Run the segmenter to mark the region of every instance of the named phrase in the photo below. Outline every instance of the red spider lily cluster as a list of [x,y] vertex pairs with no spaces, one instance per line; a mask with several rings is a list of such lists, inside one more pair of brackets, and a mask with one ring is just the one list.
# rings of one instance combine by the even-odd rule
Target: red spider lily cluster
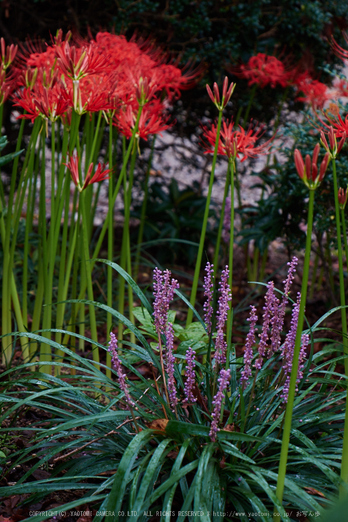
[[326,102],[332,98],[328,88],[325,84],[313,78],[308,71],[304,71],[299,67],[292,68],[277,57],[263,53],[259,53],[250,58],[247,63],[235,68],[230,69],[231,73],[248,81],[248,86],[256,85],[263,89],[267,86],[274,88],[278,86],[285,88],[289,86],[295,88],[296,96],[297,101],[301,101],[311,106],[316,109],[323,107]]
[[[36,49],[28,43],[29,49],[22,51],[12,75],[12,87],[15,91],[13,98],[16,106],[23,108],[25,112],[21,117],[34,121],[38,116],[53,122],[60,117],[64,123],[69,123],[73,110],[79,114],[90,113],[102,111],[108,122],[116,126],[121,133],[128,137],[132,134],[139,107],[143,107],[143,114],[139,124],[138,137],[146,139],[151,134],[157,134],[169,127],[167,109],[174,100],[179,97],[182,90],[191,88],[201,73],[200,69],[183,71],[176,64],[169,62],[166,56],[151,43],[133,39],[129,41],[123,36],[102,32],[98,33],[95,38],[88,41],[77,38],[73,39],[69,32],[64,40],[61,30],[52,43],[43,50]],[[15,53],[5,49],[2,53],[7,61]]]
[[[262,154],[267,154],[270,150],[270,145],[274,137],[259,145],[256,145],[257,140],[263,135],[263,128],[258,128],[254,129],[250,126],[248,130],[246,131],[240,126],[235,130],[233,121],[222,121],[222,127],[220,133],[218,145],[218,154],[226,156],[229,160],[233,160],[236,158],[241,159],[242,162],[249,158],[254,158]],[[205,144],[206,153],[213,153],[217,137],[217,125],[213,124],[211,128],[203,127],[203,135],[209,143]]]
[[311,106],[315,109],[321,109],[325,104],[328,101],[332,98],[332,94],[330,94],[328,87],[323,83],[317,80],[313,79],[308,72],[298,73],[295,71],[293,75],[293,85],[295,86],[297,93],[296,101],[301,101]]
[[274,56],[263,54],[265,53],[259,53],[256,55],[251,57],[246,64],[241,65],[238,69],[231,71],[238,76],[247,80],[249,86],[256,84],[262,88],[263,88],[269,85],[273,88],[279,85],[284,88],[288,85],[291,78],[291,73],[288,72],[283,62],[282,62]]

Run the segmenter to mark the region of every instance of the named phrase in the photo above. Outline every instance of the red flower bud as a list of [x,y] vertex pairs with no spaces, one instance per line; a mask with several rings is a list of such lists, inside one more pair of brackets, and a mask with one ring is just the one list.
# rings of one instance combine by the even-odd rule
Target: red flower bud
[[223,85],[222,94],[222,99],[220,103],[220,96],[218,86],[216,82],[214,83],[213,88],[213,93],[209,85],[205,85],[209,96],[212,101],[218,109],[220,111],[222,111],[229,101],[232,95],[235,86],[232,82],[228,88],[228,79],[229,78],[225,77]]
[[316,188],[322,180],[325,174],[329,161],[331,157],[331,153],[329,152],[326,153],[321,163],[318,176],[318,165],[317,165],[320,146],[321,145],[317,144],[314,149],[313,153],[312,158],[307,154],[304,162],[302,156],[298,149],[295,149],[294,156],[295,163],[296,169],[300,177],[304,182],[309,189],[312,190],[316,189]]

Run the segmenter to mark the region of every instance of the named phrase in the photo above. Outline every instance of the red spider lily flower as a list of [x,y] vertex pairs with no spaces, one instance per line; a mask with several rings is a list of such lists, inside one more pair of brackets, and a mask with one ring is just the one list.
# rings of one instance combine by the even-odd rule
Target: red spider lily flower
[[332,126],[330,126],[328,131],[329,143],[327,142],[326,137],[323,131],[322,130],[320,134],[321,138],[321,142],[323,145],[325,149],[330,155],[331,158],[336,158],[337,154],[341,151],[344,144],[346,140],[347,135],[346,132],[343,132],[342,136],[338,145],[337,144],[336,134]]
[[300,74],[294,79],[294,83],[298,92],[303,94],[297,97],[297,100],[306,103],[310,105],[315,109],[322,108],[327,101],[331,99],[331,95],[330,94],[327,86],[317,80],[312,79],[308,72],[303,72],[305,73]]
[[72,179],[76,187],[81,191],[80,179],[79,168],[79,159],[76,150],[75,150],[71,156],[69,153],[69,162],[64,164],[69,170],[71,174]]
[[209,85],[205,85],[210,98],[215,105],[219,111],[222,111],[229,101],[233,93],[236,84],[232,83],[228,87],[228,79],[226,75],[223,83],[222,96],[221,103],[220,98],[219,89],[216,81],[213,86],[214,95]]
[[94,174],[92,175],[94,167],[93,163],[90,164],[87,172],[85,180],[81,187],[80,181],[79,164],[79,159],[76,151],[71,155],[69,155],[69,162],[64,164],[69,170],[71,174],[72,179],[77,188],[81,192],[90,185],[94,183],[103,181],[110,178],[109,173],[113,171],[110,169],[105,169],[106,165],[100,163],[98,164]]
[[105,56],[101,55],[95,51],[95,47],[89,44],[87,44],[79,48],[74,45],[70,45],[66,40],[60,44],[54,47],[57,58],[58,64],[64,74],[71,78],[74,82],[88,75],[100,73],[104,71],[108,62]]
[[[95,45],[96,50],[100,53],[108,56],[109,64],[109,68],[119,73],[120,81],[129,81],[132,91],[136,85],[139,90],[139,79],[142,78],[144,83],[146,77],[148,82],[148,86],[154,89],[151,94],[147,93],[146,99],[149,100],[154,94],[159,95],[164,89],[170,101],[174,98],[180,96],[181,90],[192,88],[202,75],[204,71],[202,67],[193,67],[190,63],[182,69],[177,68],[177,63],[166,63],[168,59],[167,55],[160,49],[155,46],[152,42],[133,37],[129,42],[124,36],[101,32],[96,35],[95,42],[90,42]],[[138,98],[141,99],[141,94],[138,89]],[[157,90],[154,88],[157,83]]]
[[302,156],[298,149],[295,149],[294,156],[295,163],[296,169],[300,177],[308,188],[311,190],[315,190],[322,180],[324,176],[328,166],[330,159],[330,153],[326,152],[325,156],[320,165],[319,174],[318,173],[318,167],[317,165],[320,148],[319,142],[315,147],[313,153],[312,158],[307,154],[304,162]]
[[18,118],[30,119],[32,122],[39,116],[52,122],[56,121],[60,117],[68,110],[69,105],[66,99],[64,85],[59,81],[57,81],[57,76],[54,72],[51,77],[45,70],[41,70],[35,77],[34,85],[30,88],[26,87],[17,91],[13,98],[15,105],[23,108],[27,112]]
[[3,63],[0,63],[0,106],[8,99],[12,92],[14,88],[14,82],[8,77],[6,77],[6,71],[3,67]]
[[[159,134],[173,125],[173,123],[168,124],[168,119],[164,114],[164,105],[159,100],[155,100],[151,103],[146,105],[143,109],[140,118],[136,137],[147,140],[149,135]],[[137,111],[129,104],[125,110],[122,110],[117,113],[114,118],[114,124],[119,130],[123,134],[129,139],[132,135],[133,130],[136,122],[138,109]]]
[[339,113],[335,115],[332,117],[329,116],[327,110],[325,113],[326,118],[330,125],[322,121],[322,122],[326,127],[333,126],[336,137],[343,137],[344,135],[348,135],[348,113],[345,117],[343,121],[343,119]]
[[[332,35],[331,40],[331,46],[336,54],[338,56],[344,60],[347,60],[348,58],[348,50],[343,49],[336,41]],[[347,43],[348,43],[348,36],[346,32],[342,32],[344,38]]]
[[120,104],[120,97],[121,91],[112,76],[98,75],[91,75],[79,81],[68,83],[65,90],[64,95],[69,107],[73,108],[79,115],[89,112],[96,112],[103,111],[107,112],[116,110]]
[[88,169],[84,184],[83,185],[81,190],[84,190],[87,186],[92,184],[95,183],[103,181],[110,178],[109,173],[111,173],[113,169],[106,169],[106,164],[102,163],[98,163],[97,167],[93,175],[92,176],[94,166],[92,162]]
[[338,190],[338,198],[339,204],[341,209],[344,210],[347,202],[348,193],[347,189],[348,187],[345,189],[344,189],[340,187]]
[[[240,125],[238,130],[233,129],[234,125],[233,121],[222,121],[222,127],[220,133],[218,148],[218,153],[227,156],[230,161],[236,158],[242,157],[241,162],[245,161],[248,157],[253,158],[263,154],[268,154],[270,151],[270,144],[273,140],[274,136],[261,145],[256,146],[255,144],[258,139],[263,135],[263,128],[254,129],[250,126],[246,132]],[[203,144],[206,149],[205,153],[213,153],[215,147],[217,132],[217,126],[213,124],[211,128],[203,127],[203,135],[208,141],[209,145]]]
[[16,45],[12,44],[6,47],[4,38],[0,38],[1,60],[2,65],[5,70],[7,69],[14,60],[17,53],[18,47],[18,45]]
[[263,53],[259,53],[256,55],[251,57],[246,65],[242,65],[237,69],[231,69],[231,71],[238,76],[247,80],[249,86],[255,84],[263,88],[269,85],[274,88],[278,85],[284,88],[289,84],[290,74],[286,69],[284,63],[274,56],[268,55]]

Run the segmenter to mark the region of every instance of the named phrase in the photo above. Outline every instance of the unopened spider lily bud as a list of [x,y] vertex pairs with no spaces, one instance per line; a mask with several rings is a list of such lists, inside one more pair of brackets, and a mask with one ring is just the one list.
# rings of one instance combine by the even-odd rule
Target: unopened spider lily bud
[[210,98],[220,112],[223,110],[229,101],[236,85],[232,82],[228,87],[228,80],[227,75],[224,80],[222,92],[222,99],[220,103],[220,98],[219,89],[216,81],[213,86],[213,93],[209,85],[205,85]]
[[15,57],[17,53],[18,47],[18,45],[16,45],[12,44],[7,46],[6,47],[4,38],[0,38],[1,61],[2,64],[4,69],[6,70],[14,60]]
[[346,189],[344,189],[340,187],[338,190],[338,198],[339,204],[341,209],[344,210],[347,202],[347,198],[348,194],[347,190],[348,186]]
[[330,126],[328,133],[329,141],[329,145],[328,143],[325,135],[323,131],[321,131],[320,136],[321,136],[321,140],[320,140],[325,149],[327,153],[329,153],[331,158],[336,158],[337,155],[341,150],[346,140],[347,136],[346,132],[343,133],[339,142],[337,146],[337,140],[335,132],[332,126]]
[[327,169],[328,164],[331,158],[330,152],[326,153],[320,165],[319,174],[318,173],[318,165],[317,165],[320,148],[319,142],[315,147],[313,153],[312,158],[307,154],[304,162],[302,156],[298,149],[295,149],[294,156],[295,163],[296,169],[300,177],[306,185],[310,190],[315,190],[322,180],[324,176]]

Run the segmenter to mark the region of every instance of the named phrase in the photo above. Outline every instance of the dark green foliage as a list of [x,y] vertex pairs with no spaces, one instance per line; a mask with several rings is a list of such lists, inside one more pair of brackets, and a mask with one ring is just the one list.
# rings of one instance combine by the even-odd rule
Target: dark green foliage
[[[164,180],[156,181],[150,185],[144,232],[144,241],[146,249],[151,253],[161,265],[171,264],[177,262],[190,266],[194,264],[197,253],[197,246],[199,242],[205,208],[206,199],[200,192],[200,188],[197,182],[194,182],[192,187],[180,189],[174,177],[167,185]],[[133,217],[140,217],[141,211],[141,202],[134,208]],[[211,240],[214,232],[210,230],[206,239]],[[145,244],[153,241],[153,247]],[[212,209],[209,214],[213,216]]]
[[[281,362],[277,355],[273,355],[243,390],[238,386],[243,360],[230,358],[231,388],[226,398],[216,442],[211,442],[209,435],[212,409],[211,398],[207,391],[214,383],[214,371],[211,366],[197,361],[196,381],[200,394],[196,403],[189,405],[179,402],[175,415],[152,378],[145,377],[139,369],[150,362],[160,372],[159,352],[145,339],[154,332],[151,305],[134,281],[116,264],[105,262],[126,277],[140,300],[145,312],[142,320],[139,310],[140,327],[135,326],[125,317],[102,304],[94,303],[102,309],[111,311],[115,321],[121,320],[137,337],[134,344],[123,341],[119,354],[126,373],[130,394],[136,406],[133,410],[141,431],[137,433],[115,371],[111,380],[84,356],[80,356],[63,347],[66,363],[57,362],[64,371],[74,369],[78,375],[55,377],[31,371],[28,364],[3,373],[0,416],[2,424],[1,471],[4,482],[0,486],[0,496],[23,495],[23,510],[59,491],[71,492],[71,501],[50,510],[65,511],[87,504],[93,512],[93,522],[136,521],[151,521],[151,511],[174,511],[175,520],[185,521],[191,518],[179,515],[178,511],[199,511],[206,513],[199,518],[207,522],[230,520],[218,512],[234,511],[259,514],[230,518],[236,520],[269,521],[274,511],[279,512],[281,521],[298,521],[297,512],[306,510],[320,514],[334,502],[340,482],[338,475],[342,450],[343,410],[346,391],[337,385],[340,375],[336,369],[342,359],[329,339],[321,338],[324,348],[314,355],[311,349],[295,402],[283,507],[275,496],[281,442],[281,430],[285,407],[282,399],[283,377]],[[179,345],[176,355],[175,375],[178,397],[183,398],[185,362]],[[196,354],[205,354],[209,336],[201,336]],[[190,330],[176,325],[176,337],[180,342]],[[49,519],[48,510],[26,520],[36,522]],[[320,331],[320,323],[328,317],[331,311],[314,325],[311,332],[317,336]],[[38,480],[36,473],[43,468],[49,470],[49,477]],[[22,433],[28,440],[24,447],[14,448]],[[23,429],[20,420],[27,415],[31,422]],[[97,515],[96,510],[113,512],[117,515]],[[40,335],[24,334],[33,340],[42,341]],[[58,348],[57,342],[45,339],[52,348]],[[170,522],[170,516],[162,516],[163,520]],[[170,321],[175,319],[175,313],[171,312]]]
[[[314,147],[320,140],[319,132],[305,117],[300,125],[296,124],[288,124],[283,135],[288,137],[292,144],[286,148],[282,148],[282,156],[258,175],[262,179],[262,184],[254,186],[265,189],[264,196],[253,206],[243,209],[241,213],[245,220],[245,228],[241,231],[242,242],[253,239],[262,252],[270,242],[281,237],[290,252],[294,249],[304,248],[305,242],[305,227],[307,219],[308,190],[297,174],[294,162],[294,150],[298,147],[304,159],[307,154],[312,156]],[[315,197],[314,220],[314,232],[319,239],[326,233],[332,242],[330,246],[334,248],[336,236],[332,165],[329,164],[324,180],[316,190]],[[340,187],[346,188],[348,181],[348,161],[347,148],[344,146],[336,161],[338,181]],[[319,158],[319,165],[324,155],[325,151],[322,146]]]

